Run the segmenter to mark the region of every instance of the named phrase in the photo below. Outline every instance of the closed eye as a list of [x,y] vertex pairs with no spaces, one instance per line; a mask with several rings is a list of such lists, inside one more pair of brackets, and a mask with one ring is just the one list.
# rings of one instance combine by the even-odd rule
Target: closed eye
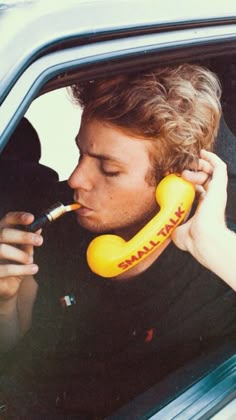
[[121,173],[118,171],[107,171],[103,169],[101,169],[102,172],[105,176],[110,177],[114,177],[119,175]]

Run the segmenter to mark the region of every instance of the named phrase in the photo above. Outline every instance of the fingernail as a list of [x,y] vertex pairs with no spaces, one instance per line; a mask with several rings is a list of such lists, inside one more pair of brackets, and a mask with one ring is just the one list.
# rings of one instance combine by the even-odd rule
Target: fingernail
[[23,221],[27,221],[28,219],[31,214],[29,213],[25,213],[22,215],[22,219]]
[[39,245],[42,243],[42,237],[38,235],[36,236],[34,236],[34,244]]
[[30,268],[32,273],[36,273],[38,270],[38,266],[34,264],[33,265],[32,264]]

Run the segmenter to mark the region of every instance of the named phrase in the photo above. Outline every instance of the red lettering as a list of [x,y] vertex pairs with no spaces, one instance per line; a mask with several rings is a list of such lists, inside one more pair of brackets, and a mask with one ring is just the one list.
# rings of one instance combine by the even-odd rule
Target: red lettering
[[126,264],[131,265],[136,261],[138,261],[138,259],[134,254],[133,256],[132,254],[131,259],[127,259],[125,260]]
[[154,242],[156,241],[150,240],[149,243],[151,245],[150,249],[148,246],[144,246],[143,249],[147,253],[151,251],[152,251],[152,249],[159,245],[160,241]]
[[183,216],[185,213],[185,211],[180,209],[182,208],[179,206],[177,212],[176,210],[175,214],[180,220],[181,216]]
[[163,227],[157,234],[157,235],[161,235],[165,237],[166,237],[166,234]]
[[137,254],[138,259],[142,258],[143,256],[147,254],[147,252],[142,251],[138,251]]
[[118,264],[119,269],[120,268],[124,270],[128,268],[128,264],[124,261]]
[[167,236],[169,232],[173,229],[174,225],[172,225],[166,224],[165,227],[166,234]]
[[168,220],[174,225],[176,225],[178,223],[179,219],[175,220],[171,218]]
[[154,334],[154,329],[152,328],[148,330],[147,329],[146,336],[146,337],[144,341],[147,343],[150,343],[148,342],[152,341]]
[[155,242],[151,240],[149,243],[153,246],[153,248],[157,246],[160,242],[161,241]]
[[140,260],[142,258],[147,254],[153,250],[153,248],[154,248],[159,245],[160,241],[154,242],[156,241],[150,240],[149,243],[152,247],[145,246],[140,250],[138,250],[136,255],[133,255],[128,259],[118,264],[118,267],[122,269],[123,270],[125,270],[135,263],[135,262]]

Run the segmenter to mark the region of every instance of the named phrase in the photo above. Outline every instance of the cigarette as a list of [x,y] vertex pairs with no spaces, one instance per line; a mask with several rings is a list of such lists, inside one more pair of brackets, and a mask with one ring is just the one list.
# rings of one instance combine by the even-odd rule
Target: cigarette
[[77,203],[72,203],[72,204],[64,206],[65,208],[65,212],[73,211],[81,207],[81,205]]

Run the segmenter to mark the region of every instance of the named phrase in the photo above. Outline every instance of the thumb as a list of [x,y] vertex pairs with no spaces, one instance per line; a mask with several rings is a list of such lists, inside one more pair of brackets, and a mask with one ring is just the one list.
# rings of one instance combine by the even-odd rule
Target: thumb
[[180,249],[184,251],[187,251],[188,249],[187,243],[188,243],[190,227],[191,225],[192,218],[185,223],[177,227],[173,232],[171,236],[171,238],[175,245]]

